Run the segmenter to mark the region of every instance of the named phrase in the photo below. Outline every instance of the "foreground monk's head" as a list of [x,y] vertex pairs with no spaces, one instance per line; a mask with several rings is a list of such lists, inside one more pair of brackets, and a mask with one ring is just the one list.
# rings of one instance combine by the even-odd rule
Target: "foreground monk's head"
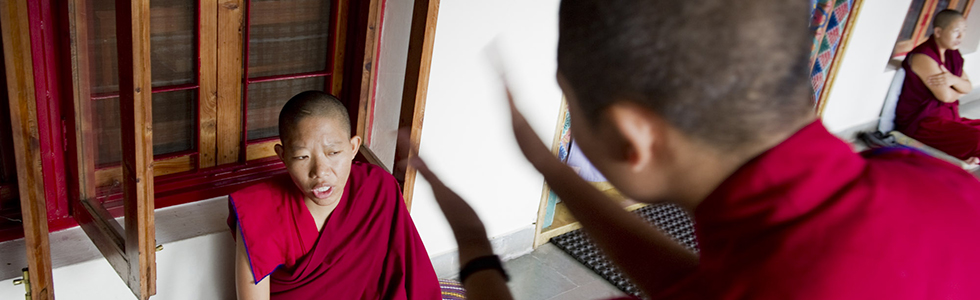
[[286,103],[279,115],[279,131],[282,145],[275,145],[275,152],[284,163],[294,183],[304,194],[307,201],[320,206],[336,205],[343,193],[351,168],[352,161],[359,148],[361,140],[358,136],[351,136],[351,127],[348,112],[342,103],[335,97],[319,91],[308,91],[297,94]]
[[961,13],[955,10],[947,9],[937,13],[933,21],[934,31],[933,35],[941,48],[952,50],[958,50],[959,47],[965,34],[966,26],[965,19]]
[[558,78],[571,106],[572,132],[585,154],[617,188],[633,199],[651,201],[680,196],[672,194],[683,187],[675,182],[701,168],[716,168],[718,160],[738,164],[777,144],[814,119],[807,67],[812,41],[808,26],[809,8],[807,1],[766,0],[696,0],[674,1],[624,0],[563,0],[560,9],[558,56]]

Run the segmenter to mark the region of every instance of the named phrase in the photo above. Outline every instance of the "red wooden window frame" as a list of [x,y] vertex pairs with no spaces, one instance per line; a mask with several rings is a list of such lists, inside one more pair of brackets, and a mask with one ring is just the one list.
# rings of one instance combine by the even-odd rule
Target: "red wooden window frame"
[[[336,95],[338,91],[334,90],[333,83],[334,72],[336,65],[336,53],[338,38],[335,34],[342,18],[341,1],[335,0],[330,1],[330,12],[331,16],[328,32],[330,32],[328,50],[325,54],[327,58],[327,64],[323,70],[299,73],[291,73],[251,78],[249,73],[250,61],[250,42],[252,27],[252,1],[246,0],[246,14],[242,40],[244,49],[243,62],[242,106],[243,108],[241,128],[240,161],[260,160],[269,158],[271,153],[268,146],[279,141],[279,136],[266,137],[250,141],[248,137],[248,92],[250,84],[308,78],[324,78],[324,84],[323,91]],[[249,147],[251,145],[259,145],[267,143],[267,147]],[[265,152],[258,149],[262,148],[266,148]],[[264,153],[249,153],[260,151]]]
[[[49,231],[56,231],[78,226],[71,214],[74,208],[70,203],[79,193],[69,196],[69,192],[79,190],[68,178],[78,177],[77,162],[71,153],[80,145],[74,137],[74,123],[72,92],[71,54],[67,3],[59,0],[31,0],[28,6],[35,79],[40,146],[44,163],[45,196],[47,200]],[[378,18],[383,14],[384,0],[354,1],[340,9],[333,3],[331,13],[346,10],[346,18],[332,20],[331,30],[339,26],[346,35],[346,42],[340,50],[336,37],[331,38],[331,55],[335,51],[344,51],[347,55],[342,62],[331,61],[331,69],[343,69],[341,73],[294,74],[284,75],[280,78],[252,78],[250,82],[290,79],[286,76],[345,76],[341,86],[331,88],[328,80],[325,89],[334,92],[350,110],[353,125],[357,123],[359,107],[364,98],[361,86],[372,83],[364,81],[365,67],[375,60],[367,50],[376,50]],[[285,173],[284,166],[274,157],[246,160],[247,146],[262,141],[247,142],[244,110],[242,111],[240,162],[154,177],[155,207],[161,208],[225,195],[260,180]],[[24,237],[23,228],[16,224],[0,225],[0,242]],[[123,207],[118,195],[107,195],[109,200],[104,206],[115,216],[121,216]],[[200,88],[200,77],[194,84],[153,88],[153,93]],[[183,152],[155,156],[155,160],[166,159],[175,155],[186,155],[192,153]],[[93,95],[93,99],[110,95]],[[243,46],[247,46],[247,39],[243,38]],[[242,97],[247,97],[244,89]],[[372,69],[365,72],[373,73]]]

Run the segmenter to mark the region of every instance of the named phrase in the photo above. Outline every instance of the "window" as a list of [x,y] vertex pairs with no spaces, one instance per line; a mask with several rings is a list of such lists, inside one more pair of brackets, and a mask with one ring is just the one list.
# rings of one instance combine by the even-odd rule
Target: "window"
[[[297,92],[311,89],[331,92],[345,103],[360,134],[370,114],[363,111],[371,102],[384,0],[355,1],[345,0],[136,0],[16,0],[2,20],[31,25],[3,32],[5,42],[16,36],[18,44],[6,56],[17,62],[33,62],[33,68],[17,67],[9,74],[13,95],[25,98],[8,101],[6,91],[0,97],[0,118],[34,116],[39,146],[26,151],[44,166],[25,171],[15,168],[12,142],[35,138],[13,134],[9,123],[0,121],[0,241],[22,237],[19,198],[39,200],[26,202],[33,213],[23,216],[24,222],[45,219],[39,212],[47,212],[48,229],[53,231],[80,225],[138,298],[145,299],[155,292],[153,209],[224,195],[265,178],[286,172],[271,148],[278,140],[277,115],[285,101]],[[24,182],[44,182],[42,196],[40,185],[28,195],[18,195],[17,176],[30,175]],[[404,101],[403,105],[415,109],[406,122],[419,132],[422,124],[417,101]],[[14,115],[7,105],[14,101],[26,101],[27,94],[38,107],[20,108]],[[32,273],[44,271],[50,279],[50,263],[32,265]],[[378,161],[365,146],[359,158]],[[31,259],[50,262],[41,252],[31,252]],[[125,210],[125,228],[113,220]],[[36,225],[29,236],[47,236]],[[134,170],[136,175],[123,178],[123,169]],[[38,247],[47,247],[47,241],[38,241]],[[153,179],[152,186],[140,179]],[[149,102],[150,110],[140,106]]]
[[275,156],[273,147],[278,141],[278,113],[289,97],[305,90],[320,90],[337,95],[341,78],[334,76],[336,61],[343,61],[336,54],[336,19],[333,14],[337,1],[306,0],[288,1],[255,0],[247,2],[247,15],[244,35],[246,56],[244,62],[244,98],[245,107],[244,136],[246,161]]
[[[154,208],[223,195],[259,180],[286,172],[274,155],[273,147],[278,141],[277,114],[286,100],[303,90],[320,90],[335,93],[344,83],[337,70],[346,63],[337,48],[347,33],[337,30],[347,11],[340,9],[346,1],[297,0],[287,1],[249,0],[198,1],[192,0],[110,1],[75,1],[69,10],[73,92],[66,131],[72,133],[66,146],[73,184],[73,216],[131,290],[142,300],[155,293]],[[125,228],[112,219],[125,210]]]
[[[297,0],[286,1],[254,0],[222,1],[216,5],[210,1],[180,0],[152,0],[150,4],[150,24],[154,169],[158,207],[223,195],[255,180],[281,173],[283,168],[274,157],[273,147],[278,141],[278,112],[289,97],[304,90],[319,90],[337,94],[344,83],[341,75],[344,62],[343,52],[345,32],[339,30],[338,20],[346,19],[345,1]],[[119,78],[114,1],[85,1],[86,19],[73,25],[85,29],[86,39],[72,46],[85,48],[73,59],[85,60],[87,72],[80,72],[75,80],[87,82],[90,119],[77,124],[75,129],[90,126],[92,139],[76,138],[76,150],[92,149],[90,155],[94,163],[94,197],[114,214],[120,213],[122,187],[119,91]],[[75,110],[76,117],[86,119],[87,115]]]
[[968,16],[973,4],[974,0],[913,0],[900,32],[893,52],[893,56],[902,56],[906,54],[916,46],[927,40],[933,33],[932,21],[936,13],[944,9],[954,9],[962,12],[964,16]]
[[[150,29],[153,127],[153,153],[157,166],[156,175],[166,175],[194,170],[200,153],[197,138],[200,77],[199,47],[197,34],[198,6],[194,0],[151,0],[151,25]],[[114,1],[88,1],[88,14],[84,24],[75,24],[88,27],[88,38],[81,47],[87,47],[89,71],[78,76],[88,76],[91,117],[91,123],[94,139],[81,142],[93,144],[96,196],[102,204],[111,199],[116,201],[122,190],[121,183],[122,171],[120,165],[122,157],[119,86],[120,78],[116,38],[116,7]]]

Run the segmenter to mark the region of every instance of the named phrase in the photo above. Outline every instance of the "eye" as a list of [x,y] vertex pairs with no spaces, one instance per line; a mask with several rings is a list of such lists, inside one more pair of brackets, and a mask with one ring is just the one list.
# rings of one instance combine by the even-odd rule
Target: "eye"
[[304,160],[310,157],[307,155],[302,155],[300,156],[296,156],[292,158],[295,160]]
[[329,155],[337,155],[341,153],[341,151],[334,151],[329,153],[331,154]]

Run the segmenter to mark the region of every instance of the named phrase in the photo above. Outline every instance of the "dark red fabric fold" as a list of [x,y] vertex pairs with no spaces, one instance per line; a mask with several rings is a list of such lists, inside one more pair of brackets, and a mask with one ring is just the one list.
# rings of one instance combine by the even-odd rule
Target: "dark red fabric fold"
[[886,148],[858,155],[816,121],[778,145],[745,164],[728,178],[695,209],[694,218],[700,253],[700,264],[696,273],[655,299],[980,299],[980,259],[977,255],[980,243],[976,233],[980,230],[980,182],[970,174],[952,165],[910,149]]
[[[367,164],[354,162],[343,197],[318,234],[298,190],[292,186],[293,193],[283,198],[299,201],[298,205],[268,197],[282,194],[284,184],[292,185],[288,178],[269,181],[231,195],[232,214],[228,220],[234,232],[236,216],[252,263],[254,277],[260,278],[270,271],[270,287],[273,299],[440,299],[441,295],[437,279],[425,249],[403,201],[399,186],[393,177],[380,168]],[[317,236],[310,249],[288,264],[288,258],[299,247],[304,247],[309,235],[309,227]],[[297,211],[305,213],[306,217],[291,214]],[[292,223],[294,228],[280,228]],[[281,261],[281,267],[274,264]]]

